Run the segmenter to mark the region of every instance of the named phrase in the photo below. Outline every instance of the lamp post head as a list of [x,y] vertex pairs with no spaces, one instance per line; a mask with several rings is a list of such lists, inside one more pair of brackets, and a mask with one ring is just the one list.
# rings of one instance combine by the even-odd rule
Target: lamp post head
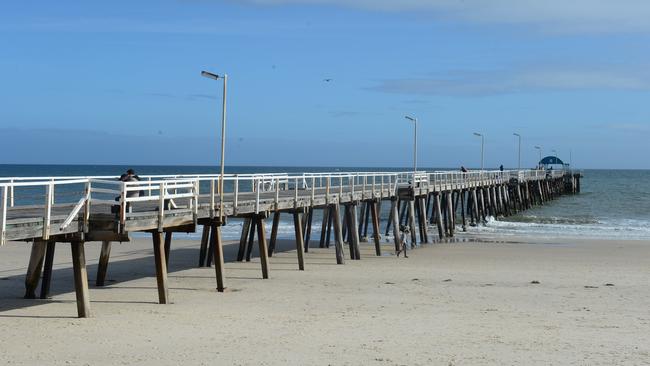
[[215,80],[217,80],[221,77],[219,75],[211,73],[206,71],[202,71],[201,74],[201,76]]
[[482,137],[483,135],[479,133],[475,132],[472,134],[479,137]]
[[519,133],[513,133],[514,136],[522,137],[521,136]]
[[405,118],[414,122],[417,122],[417,118],[412,117],[408,116],[405,116]]
[[541,147],[539,146],[534,146],[535,149],[537,149],[541,150]]

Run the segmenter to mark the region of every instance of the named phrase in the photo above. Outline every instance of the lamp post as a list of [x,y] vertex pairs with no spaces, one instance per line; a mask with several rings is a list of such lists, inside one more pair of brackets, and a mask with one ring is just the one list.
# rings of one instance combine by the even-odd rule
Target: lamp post
[[521,135],[518,133],[513,133],[513,135],[518,137],[518,170],[522,169],[521,168]]
[[484,168],[484,137],[482,134],[475,132],[474,131],[474,135],[480,137],[481,137],[481,172]]
[[538,168],[541,162],[542,156],[542,148],[539,146],[535,146],[533,147],[539,151],[539,157]]
[[220,223],[223,224],[225,219],[223,199],[224,189],[224,166],[225,144],[226,120],[226,109],[227,87],[227,81],[228,77],[227,74],[219,75],[205,71],[201,71],[201,75],[207,78],[215,80],[223,79],[223,92],[222,107],[221,130],[221,152],[219,190],[219,203]]
[[413,161],[413,165],[414,173],[412,182],[412,186],[415,187],[415,180],[417,169],[417,118],[408,116],[405,116],[405,118],[413,122],[414,122],[414,144]]

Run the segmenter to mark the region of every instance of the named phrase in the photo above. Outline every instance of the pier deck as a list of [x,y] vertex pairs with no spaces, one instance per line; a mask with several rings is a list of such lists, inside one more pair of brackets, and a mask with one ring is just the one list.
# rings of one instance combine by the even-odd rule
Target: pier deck
[[[217,290],[224,290],[221,228],[229,217],[245,218],[238,260],[249,258],[255,235],[259,244],[263,279],[269,277],[268,256],[273,255],[280,213],[290,213],[294,219],[299,270],[304,268],[304,242],[309,241],[314,209],[322,209],[324,214],[320,247],[334,235],[336,263],[344,264],[344,245],[349,245],[349,259],[359,259],[359,237],[371,224],[377,255],[381,254],[379,239],[383,230],[379,227],[382,201],[391,201],[385,233],[392,232],[396,251],[406,250],[398,228],[402,225],[410,227],[411,243],[430,243],[429,225],[434,225],[440,238],[453,236],[457,226],[465,230],[469,224],[478,224],[490,216],[508,215],[544,202],[562,194],[579,192],[580,174],[567,171],[522,170],[518,171],[434,172],[374,172],[226,175],[223,181],[224,193],[220,194],[220,175],[142,176],[140,181],[122,182],[116,177],[68,177],[0,178],[0,215],[1,245],[8,241],[33,241],[26,282],[26,297],[33,297],[43,270],[41,297],[46,298],[51,278],[51,260],[56,242],[71,242],[79,317],[90,316],[84,242],[101,241],[103,246],[96,284],[103,285],[110,254],[110,242],[128,240],[131,232],[150,232],[152,236],[160,302],[168,303],[166,267],[173,232],[192,232],[203,226],[199,265],[209,264],[214,258]],[[273,213],[273,228],[268,244],[263,221]],[[463,221],[456,222],[459,210]]]

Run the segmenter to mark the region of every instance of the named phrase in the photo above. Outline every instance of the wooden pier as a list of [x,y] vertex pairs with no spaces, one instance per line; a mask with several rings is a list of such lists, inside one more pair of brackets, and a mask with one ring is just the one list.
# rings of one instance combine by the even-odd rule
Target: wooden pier
[[[377,256],[382,255],[380,242],[382,235],[392,236],[396,253],[406,249],[400,234],[400,227],[408,226],[413,246],[453,237],[456,231],[486,222],[488,217],[508,216],[565,195],[580,192],[580,173],[562,170],[521,170],[517,171],[434,172],[373,172],[225,175],[223,179],[224,193],[219,192],[220,175],[142,176],[140,181],[121,182],[117,177],[58,177],[0,178],[0,244],[10,241],[32,242],[32,247],[25,283],[25,298],[34,298],[40,281],[40,298],[47,298],[52,278],[53,255],[58,243],[70,243],[79,318],[91,315],[84,246],[88,242],[101,242],[102,246],[95,284],[103,287],[109,263],[112,242],[129,240],[131,232],[149,232],[152,237],[159,303],[168,304],[167,266],[174,232],[195,232],[202,226],[202,237],[197,255],[199,266],[211,266],[213,261],[218,292],[225,290],[221,228],[232,217],[244,220],[237,260],[249,260],[256,240],[259,248],[262,279],[270,278],[269,257],[274,254],[281,215],[290,215],[295,229],[296,263],[299,270],[305,270],[304,256],[308,254],[313,225],[322,225],[318,247],[327,248],[334,243],[332,260],[344,265],[346,259],[361,260],[360,247],[364,238],[370,238]],[[315,210],[323,210],[322,223],[313,221]],[[265,223],[272,215],[272,228],[267,241]],[[380,227],[382,213],[387,214],[386,227]],[[390,209],[382,210],[382,205],[389,205]]]

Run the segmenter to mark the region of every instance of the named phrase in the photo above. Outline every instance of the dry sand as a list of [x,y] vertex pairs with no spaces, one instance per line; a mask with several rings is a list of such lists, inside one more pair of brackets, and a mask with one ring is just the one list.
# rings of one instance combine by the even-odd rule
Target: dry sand
[[[304,365],[570,365],[650,365],[650,242],[551,240],[544,242],[519,241],[482,243],[470,242],[428,245],[410,252],[408,259],[387,256],[375,257],[371,245],[364,245],[361,261],[347,261],[345,265],[336,265],[333,249],[309,249],[304,273],[297,270],[296,253],[290,250],[291,243],[283,243],[286,250],[271,258],[271,279],[262,280],[258,261],[226,264],[227,293],[216,293],[213,268],[197,268],[198,242],[187,240],[175,240],[170,258],[170,305],[158,305],[150,241],[141,239],[134,242],[114,245],[106,288],[93,287],[99,243],[87,243],[93,319],[76,319],[69,244],[58,245],[50,300],[22,300],[24,275],[30,245],[11,243],[0,249],[0,364],[147,365]],[[235,246],[228,246],[226,251],[231,259]]]

